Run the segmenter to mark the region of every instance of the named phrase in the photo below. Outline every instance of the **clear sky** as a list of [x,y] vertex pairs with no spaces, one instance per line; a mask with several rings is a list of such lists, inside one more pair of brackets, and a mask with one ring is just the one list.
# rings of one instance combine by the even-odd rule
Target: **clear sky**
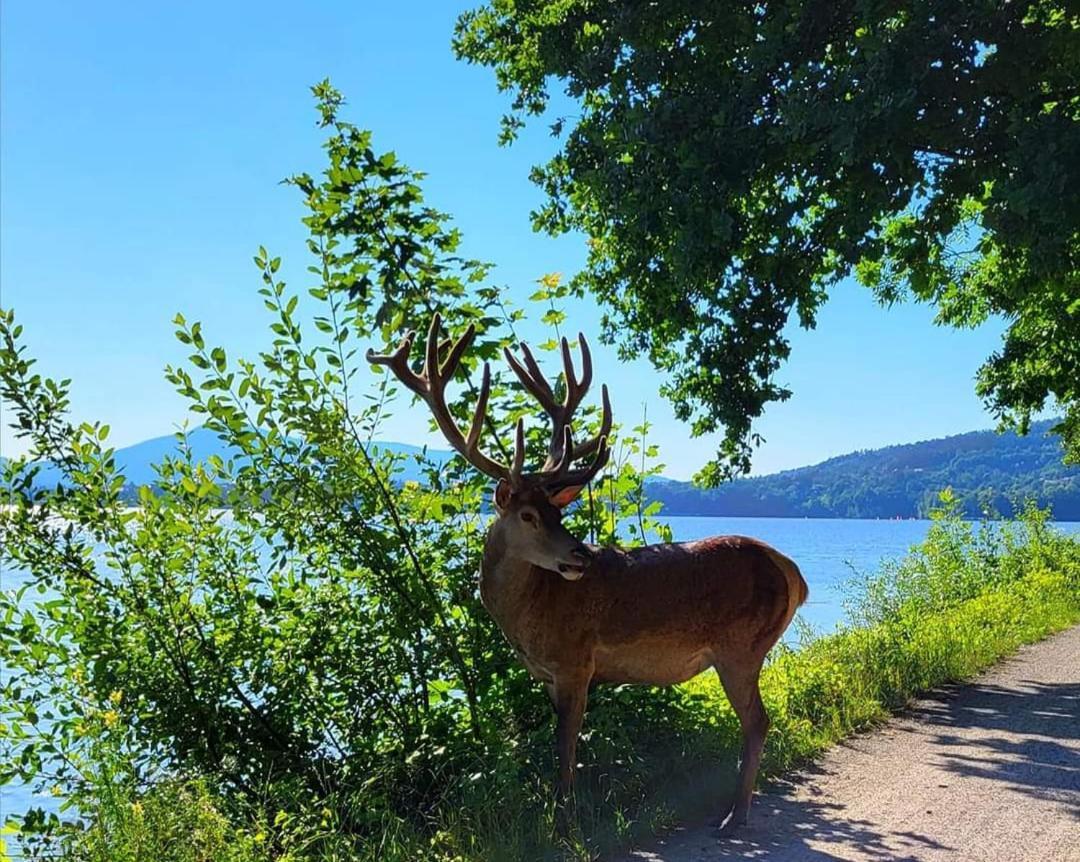
[[[393,149],[410,166],[426,171],[428,201],[454,215],[465,236],[465,253],[496,263],[493,280],[523,299],[545,272],[573,273],[583,258],[581,237],[552,238],[531,233],[528,214],[541,197],[527,179],[528,168],[554,148],[542,122],[510,149],[497,147],[498,119],[506,104],[489,71],[455,62],[449,47],[456,6],[444,3],[141,3],[8,0],[0,9],[0,305],[16,310],[43,373],[73,378],[75,418],[108,421],[120,447],[172,431],[185,417],[184,403],[162,378],[162,367],[185,355],[172,336],[171,318],[179,310],[234,354],[255,354],[267,332],[251,255],[259,244],[285,257],[286,273],[306,287],[300,202],[295,191],[277,184],[288,173],[320,170],[322,157],[308,86],[328,75],[349,100],[347,118],[374,131],[377,149]],[[993,425],[973,391],[973,373],[1000,341],[999,323],[963,333],[932,327],[930,310],[912,306],[882,310],[855,284],[844,284],[823,311],[816,332],[793,332],[793,357],[779,377],[796,392],[789,402],[771,407],[758,428],[767,440],[755,459],[755,473],[795,467],[856,449],[931,438]],[[711,455],[714,440],[692,440],[657,393],[658,379],[646,363],[624,365],[597,345],[597,374],[611,386],[617,418],[637,419],[646,403],[671,477],[687,478]],[[396,416],[384,436],[405,442],[424,442],[427,424],[414,414]],[[591,332],[599,315],[588,302],[570,307],[571,325]],[[6,427],[0,440],[7,455],[19,451]]]

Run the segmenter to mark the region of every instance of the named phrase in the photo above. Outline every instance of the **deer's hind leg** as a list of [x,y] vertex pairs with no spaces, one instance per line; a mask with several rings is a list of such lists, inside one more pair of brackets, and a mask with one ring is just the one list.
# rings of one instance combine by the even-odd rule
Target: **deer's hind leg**
[[770,722],[760,694],[759,683],[761,662],[754,662],[747,667],[717,665],[716,669],[725,692],[740,722],[743,738],[743,743],[734,799],[729,815],[722,822],[721,831],[726,834],[746,823],[757,773],[759,768],[765,738]]

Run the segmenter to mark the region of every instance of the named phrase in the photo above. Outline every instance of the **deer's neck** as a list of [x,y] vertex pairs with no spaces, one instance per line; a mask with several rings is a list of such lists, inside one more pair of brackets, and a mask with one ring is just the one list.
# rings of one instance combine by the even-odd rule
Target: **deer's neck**
[[487,537],[480,570],[480,593],[483,604],[506,634],[511,635],[515,622],[526,609],[536,586],[532,564],[511,554],[508,549],[504,538],[498,530],[490,530]]

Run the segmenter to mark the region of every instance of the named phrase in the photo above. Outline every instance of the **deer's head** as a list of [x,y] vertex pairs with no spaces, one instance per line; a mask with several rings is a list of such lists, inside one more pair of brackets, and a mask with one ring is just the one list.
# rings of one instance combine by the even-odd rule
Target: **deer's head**
[[[547,459],[537,471],[524,472],[525,443],[523,419],[517,422],[512,463],[497,462],[478,448],[491,389],[490,366],[485,362],[480,390],[468,435],[461,433],[446,404],[445,388],[475,336],[474,325],[455,341],[439,342],[440,316],[435,314],[428,332],[423,370],[418,374],[410,368],[409,359],[416,333],[410,330],[394,353],[378,354],[368,350],[368,361],[387,366],[401,382],[429,405],[437,424],[451,446],[473,466],[496,481],[494,501],[497,518],[492,530],[509,554],[574,581],[583,576],[593,553],[562,525],[562,512],[606,463],[609,455],[607,442],[612,420],[607,388],[602,386],[602,418],[599,434],[581,444],[574,444],[571,421],[592,380],[591,356],[584,336],[579,334],[582,362],[582,377],[576,378],[568,340],[561,339],[566,393],[560,404],[529,348],[522,344],[523,364],[507,349],[506,360],[526,390],[538,401],[551,420],[552,430]],[[573,462],[592,457],[587,467],[573,468]]]
[[524,560],[543,569],[557,572],[568,580],[576,580],[582,577],[593,555],[591,550],[566,529],[562,522],[563,507],[570,504],[581,490],[580,486],[572,486],[550,495],[542,488],[526,488],[516,491],[505,480],[500,480],[495,486],[494,501],[498,518],[491,528],[499,537],[508,555]]

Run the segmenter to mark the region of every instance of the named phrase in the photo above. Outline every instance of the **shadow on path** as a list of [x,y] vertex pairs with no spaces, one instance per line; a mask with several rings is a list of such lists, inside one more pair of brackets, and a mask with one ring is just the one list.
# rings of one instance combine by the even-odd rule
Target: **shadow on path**
[[[640,851],[637,858],[663,860],[672,854],[682,862],[734,859],[754,860],[767,859],[797,860],[801,862],[834,862],[854,852],[893,862],[921,862],[921,852],[929,848],[944,851],[952,849],[928,836],[911,830],[885,830],[867,820],[850,816],[843,805],[819,799],[823,794],[814,791],[813,778],[827,774],[816,765],[801,770],[794,782],[774,781],[765,793],[756,799],[749,825],[731,837],[719,837],[717,830],[696,826],[676,830],[647,851]],[[801,787],[803,795],[809,789],[818,799],[795,798]]]
[[644,862],[709,862],[727,859],[821,862],[850,859],[919,862],[930,859],[1018,858],[995,837],[1049,827],[1063,832],[1044,847],[1032,832],[1031,859],[1080,859],[1080,853],[1057,856],[1074,823],[1080,848],[1080,683],[1071,671],[1064,681],[1036,681],[1017,673],[1003,685],[990,681],[940,689],[927,695],[910,710],[877,732],[842,743],[821,761],[766,789],[756,800],[749,827],[729,838],[720,838],[714,829],[695,827],[677,830],[633,858]]
[[727,839],[714,839],[714,844],[703,852],[701,859],[795,859],[807,862],[823,862],[847,857],[846,851],[855,851],[873,858],[887,859],[893,862],[920,862],[924,849],[952,850],[928,836],[911,830],[897,831],[884,830],[867,820],[854,818],[846,814],[842,805],[770,796],[754,813],[754,821],[743,833]]
[[1080,683],[1044,683],[1023,679],[1015,689],[992,685],[975,685],[954,691],[938,692],[920,704],[917,717],[935,731],[934,742],[939,748],[939,764],[943,770],[961,777],[982,779],[1000,783],[1002,791],[1019,793],[1065,806],[1071,816],[1080,820],[1080,748],[1074,744],[1080,737]]

